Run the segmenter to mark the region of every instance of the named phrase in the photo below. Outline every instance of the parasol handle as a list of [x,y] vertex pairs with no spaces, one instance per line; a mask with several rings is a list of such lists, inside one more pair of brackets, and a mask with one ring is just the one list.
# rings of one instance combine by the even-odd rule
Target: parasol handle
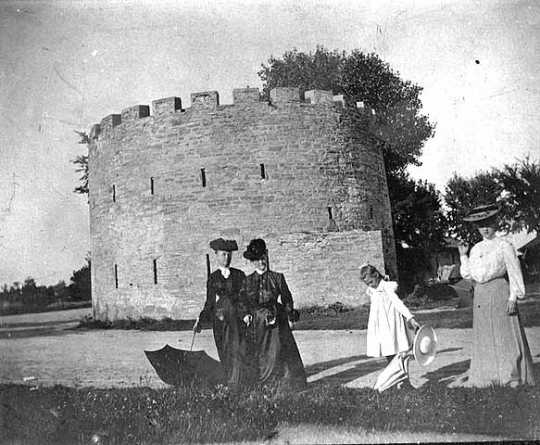
[[190,350],[191,352],[193,347],[196,334],[196,331],[193,331],[192,341],[191,342]]

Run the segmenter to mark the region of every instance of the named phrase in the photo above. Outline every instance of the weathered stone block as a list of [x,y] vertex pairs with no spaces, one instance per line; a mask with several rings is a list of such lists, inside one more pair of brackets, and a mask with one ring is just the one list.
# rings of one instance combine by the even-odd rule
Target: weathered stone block
[[270,102],[274,103],[300,102],[300,95],[299,88],[295,87],[278,87],[270,90]]
[[343,95],[334,95],[333,98],[333,102],[337,105],[341,107],[345,106],[344,97]]
[[205,92],[192,93],[191,96],[192,108],[197,109],[209,109],[211,110],[216,109],[219,104],[219,95],[217,91],[209,91]]
[[119,114],[111,114],[102,119],[102,120],[100,124],[100,128],[102,133],[108,133],[113,128],[121,123],[121,115]]
[[258,88],[245,88],[241,89],[233,89],[233,100],[234,104],[238,104],[257,103],[260,101],[260,94]]
[[125,122],[147,117],[150,115],[150,111],[149,106],[145,105],[136,105],[122,110],[121,115],[121,122]]
[[152,101],[152,114],[155,116],[159,116],[167,114],[171,114],[181,110],[182,106],[181,103],[181,99],[178,97],[168,97]]
[[310,90],[305,92],[305,98],[307,102],[308,100],[311,104],[318,105],[331,105],[334,103],[332,91],[318,90]]

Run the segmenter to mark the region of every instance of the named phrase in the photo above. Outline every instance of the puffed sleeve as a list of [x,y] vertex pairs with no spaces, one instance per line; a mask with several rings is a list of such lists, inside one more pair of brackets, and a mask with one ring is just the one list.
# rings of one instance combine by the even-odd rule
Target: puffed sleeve
[[469,261],[469,257],[466,255],[461,255],[460,258],[460,273],[463,279],[472,279],[472,277],[470,272]]
[[402,315],[408,320],[414,317],[412,314],[399,297],[396,293],[397,287],[397,283],[390,281],[385,283],[385,293],[389,298],[393,305],[398,311]]
[[525,288],[520,264],[513,245],[506,241],[501,241],[500,245],[505,263],[509,281],[510,294],[509,299],[511,301],[516,301],[518,298],[523,299],[525,295]]

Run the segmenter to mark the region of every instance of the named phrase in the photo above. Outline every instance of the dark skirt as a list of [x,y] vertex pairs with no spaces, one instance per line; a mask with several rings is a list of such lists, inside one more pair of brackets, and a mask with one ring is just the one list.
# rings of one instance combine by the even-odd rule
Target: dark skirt
[[305,371],[299,351],[288,322],[288,318],[284,307],[278,303],[276,308],[269,309],[265,308],[259,308],[253,311],[253,324],[247,328],[245,334],[249,344],[248,359],[252,383],[265,384],[265,383],[277,385],[283,388],[292,389],[303,389],[307,383]]
[[234,386],[245,382],[247,376],[244,370],[244,365],[246,349],[246,341],[241,335],[241,330],[235,307],[228,298],[222,298],[216,304],[216,313],[214,318],[213,329],[214,337],[220,361],[224,369],[227,380],[227,384]]
[[493,385],[522,384],[534,385],[534,380],[531,353],[527,341],[525,333],[520,320],[519,313],[511,316],[507,314],[507,305],[509,294],[509,284],[504,278],[498,278],[485,283],[475,285],[473,304],[473,336],[471,361],[467,386],[475,386],[480,387]]

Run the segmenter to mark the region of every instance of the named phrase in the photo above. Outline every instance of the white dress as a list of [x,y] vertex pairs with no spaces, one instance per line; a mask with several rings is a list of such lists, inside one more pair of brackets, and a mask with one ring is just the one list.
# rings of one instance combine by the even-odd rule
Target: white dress
[[397,287],[397,283],[392,281],[387,281],[381,280],[377,288],[368,287],[367,292],[370,298],[371,302],[368,324],[367,337],[367,355],[373,357],[389,356],[409,350],[412,343],[413,334],[407,327],[406,321],[413,317],[411,313],[400,299],[396,293]]

